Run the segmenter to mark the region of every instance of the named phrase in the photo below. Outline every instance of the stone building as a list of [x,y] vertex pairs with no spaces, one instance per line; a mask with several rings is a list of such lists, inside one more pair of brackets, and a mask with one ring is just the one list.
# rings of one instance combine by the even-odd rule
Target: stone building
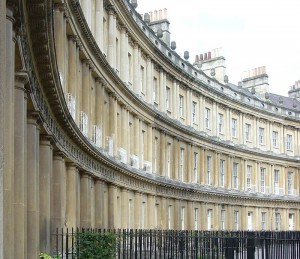
[[[0,2],[0,174],[0,258],[36,258],[39,251],[51,253],[52,235],[57,228],[87,227],[100,228],[239,230],[300,230],[299,174],[300,106],[298,99],[299,82],[290,90],[291,98],[268,93],[268,77],[264,67],[248,71],[238,86],[228,83],[224,57],[219,49],[197,56],[194,65],[176,54],[174,41],[170,43],[168,23],[165,10],[154,12],[143,17],[135,11],[136,3],[123,0],[8,0]],[[160,19],[164,28],[158,28]]]

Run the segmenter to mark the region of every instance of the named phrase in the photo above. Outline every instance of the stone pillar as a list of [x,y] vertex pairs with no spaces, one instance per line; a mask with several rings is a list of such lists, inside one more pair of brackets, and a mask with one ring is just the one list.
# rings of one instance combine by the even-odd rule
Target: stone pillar
[[53,166],[51,188],[51,198],[52,202],[51,207],[51,236],[52,240],[51,251],[55,251],[56,243],[55,245],[56,239],[54,235],[57,229],[61,230],[65,226],[66,218],[66,179],[64,155],[60,152],[54,152],[53,157]]
[[200,184],[203,185],[206,183],[206,174],[205,163],[206,159],[205,154],[205,149],[202,147],[201,146],[200,153]]
[[161,112],[165,112],[165,96],[166,86],[164,84],[164,73],[163,69],[160,69],[159,74],[159,109]]
[[167,199],[164,197],[162,197],[161,200],[161,221],[159,222],[160,224],[160,228],[163,229],[168,229],[168,216]]
[[173,78],[172,83],[172,91],[173,95],[172,100],[172,104],[171,104],[173,107],[172,112],[173,118],[178,120],[178,95],[177,82],[175,78]]
[[90,228],[91,226],[91,200],[90,181],[91,175],[90,177],[86,171],[85,173],[81,174],[80,177],[80,227],[83,228]]
[[146,99],[148,103],[152,104],[153,102],[152,94],[153,92],[153,85],[152,68],[152,63],[151,58],[152,57],[148,56],[146,62],[146,95]]
[[27,122],[27,148],[26,152],[27,166],[27,184],[27,234],[26,241],[27,239],[27,252],[28,258],[34,258],[40,253],[39,246],[39,130],[37,122],[38,118],[38,113],[32,113],[28,115]]
[[128,62],[128,37],[126,29],[123,25],[121,28],[120,38],[121,44],[121,48],[120,53],[121,51],[120,58],[120,65],[121,63],[120,72],[120,76],[121,80],[127,84],[128,82],[129,65]]
[[128,122],[128,116],[127,109],[125,105],[122,105],[121,108],[121,113],[122,111],[121,118],[122,122],[121,139],[122,146],[128,153],[129,151],[129,149],[127,144],[128,134],[129,123]]
[[192,143],[188,143],[187,146],[187,154],[186,158],[187,168],[187,183],[192,183],[193,179],[192,176],[193,178],[193,160],[192,147]]
[[226,139],[227,140],[231,140],[231,133],[230,129],[231,121],[231,111],[229,107],[227,108],[226,109],[226,117],[224,121],[226,121],[225,128],[226,126],[226,134],[225,132],[226,136],[225,135]]
[[178,180],[180,176],[179,175],[179,151],[180,153],[179,148],[180,150],[179,140],[178,138],[174,138],[174,147],[173,151],[174,159],[174,179]]
[[104,207],[104,182],[98,179],[96,180],[95,181],[95,228],[104,228],[104,212],[105,214]]
[[52,212],[51,203],[51,192],[52,170],[52,146],[50,142],[51,138],[48,136],[42,136],[40,140],[39,153],[39,226],[40,234],[39,232],[40,242],[39,240],[40,245],[39,249],[45,253],[50,254],[51,234],[51,210]]
[[238,171],[239,183],[239,190],[245,191],[243,190],[247,189],[245,187],[245,180],[246,182],[245,178],[247,178],[246,161],[246,159],[242,158],[241,160],[240,171]]
[[148,136],[147,147],[147,151],[148,153],[147,155],[147,159],[150,163],[151,162],[152,167],[151,168],[151,173],[153,170],[153,163],[152,159],[153,151],[153,141],[154,143],[153,134],[153,125],[149,124],[148,123],[147,137]]
[[54,36],[55,42],[56,56],[60,79],[62,88],[65,93],[66,91],[67,76],[65,73],[65,50],[66,28],[66,24],[64,16],[65,7],[64,4],[55,4],[54,7]]
[[214,166],[214,183],[213,183],[215,187],[218,187],[219,186],[220,170],[220,153],[216,152],[214,154],[215,161]]
[[192,201],[188,201],[187,204],[187,217],[188,215],[187,222],[187,230],[194,230],[194,218],[195,214],[194,209],[194,203]]
[[26,208],[27,204],[26,193],[27,180],[26,173],[27,169],[26,164],[26,149],[27,151],[26,142],[26,121],[27,99],[25,91],[24,85],[27,81],[27,73],[16,73],[15,79],[14,102],[14,175],[14,203],[13,201],[14,207],[13,209],[14,213],[14,258],[20,258],[27,253],[26,236],[27,225],[26,214]]
[[139,156],[140,152],[140,143],[139,145],[140,141],[140,131],[139,127],[140,128],[139,118],[140,117],[136,116],[134,118],[134,154],[137,156]]
[[75,163],[67,163],[66,174],[66,226],[71,230],[72,228],[77,229],[75,228],[80,227],[77,223],[78,219],[77,218],[77,211],[79,211],[80,210],[79,205],[77,201],[76,194],[80,191],[78,188],[78,184],[77,182],[79,177],[79,173]]
[[118,217],[117,212],[117,187],[111,184],[108,187],[108,205],[109,203],[108,210],[108,228],[114,229],[112,228],[117,228],[117,221]]
[[[2,147],[4,143],[4,118],[5,114],[4,109],[5,96],[2,95],[5,93],[6,79],[6,62],[0,62],[0,90],[1,94],[0,99],[0,208],[5,208],[4,207],[4,200],[3,202],[4,193],[3,178],[4,174],[3,170],[4,156]],[[1,1],[0,4],[0,55],[4,61],[6,59],[6,1]],[[3,259],[4,257],[3,253],[4,247],[4,241],[3,237],[4,229],[4,220],[3,216],[4,212],[2,209],[0,211],[0,258]],[[7,237],[5,232],[5,234],[5,240]]]
[[139,59],[139,45],[135,41],[133,48],[133,89],[134,93],[139,94],[140,90],[140,83],[139,74],[140,70]]
[[144,158],[145,154],[145,137],[144,135],[145,133],[143,129],[143,121],[141,118],[139,121],[139,129],[140,131],[138,136],[139,138],[139,168],[143,168],[144,164],[145,156]]
[[[116,13],[114,9],[112,8],[111,7],[108,11],[108,61],[111,66],[111,67],[115,68],[116,64]],[[90,0],[86,0],[84,1],[88,1]]]
[[181,213],[180,202],[179,200],[175,199],[174,202],[174,230],[179,230],[181,229],[180,218]]
[[[4,258],[14,258],[13,223],[13,188],[14,184],[13,180],[14,164],[14,111],[14,87],[15,55],[15,34],[13,27],[15,21],[13,17],[13,7],[8,4],[6,11],[6,24],[4,21],[6,36],[1,35],[1,38],[6,39],[6,48],[4,49],[6,58],[5,61],[0,63],[4,64],[4,71],[6,80],[2,83],[4,83],[1,94],[1,98],[3,98],[3,111],[3,125],[3,140],[1,150],[3,147],[3,160],[0,169],[3,165],[3,229],[4,237],[3,242]],[[5,0],[0,3],[4,2],[5,7]]]
[[103,12],[104,14],[103,7],[103,0],[96,0],[95,5],[95,12],[96,10],[95,19],[95,25],[96,23],[95,30],[95,39],[101,51],[103,51],[103,31],[104,33],[103,24]]
[[191,89],[187,88],[186,93],[187,98],[186,99],[186,125],[190,126],[191,124],[192,126],[191,114],[192,98],[192,94]]
[[155,224],[154,220],[155,216],[154,217],[155,209],[155,197],[152,195],[148,194],[147,199],[147,215],[148,223],[146,228],[149,229],[153,229]]
[[160,135],[161,137],[161,142],[160,155],[161,161],[160,159],[161,164],[160,169],[160,173],[162,176],[166,176],[166,133],[163,131],[162,130]]
[[225,188],[230,189],[232,188],[232,157],[229,155],[228,154],[227,161],[227,176]]
[[140,229],[141,225],[140,213],[141,207],[141,194],[139,192],[135,192],[134,195],[134,226],[132,226],[136,229]]
[[128,218],[129,220],[128,213],[128,207],[129,203],[128,194],[128,190],[124,188],[122,189],[121,190],[121,223],[121,228],[124,229],[128,228]]

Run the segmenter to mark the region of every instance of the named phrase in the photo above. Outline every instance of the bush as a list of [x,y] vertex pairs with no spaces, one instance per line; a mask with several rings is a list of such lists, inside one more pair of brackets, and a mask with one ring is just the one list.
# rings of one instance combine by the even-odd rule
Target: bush
[[107,232],[80,232],[82,233],[77,233],[76,238],[76,249],[78,258],[91,259],[109,259],[115,257],[117,241],[117,236],[115,233]]

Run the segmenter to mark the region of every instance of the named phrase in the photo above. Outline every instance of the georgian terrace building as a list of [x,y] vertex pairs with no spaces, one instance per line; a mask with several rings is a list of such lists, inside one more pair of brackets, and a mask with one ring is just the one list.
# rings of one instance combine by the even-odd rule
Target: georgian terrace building
[[142,16],[135,11],[136,3],[125,0],[47,0],[12,0],[0,3],[0,64],[1,102],[0,117],[1,177],[0,224],[1,241],[0,251],[4,258],[36,258],[39,251],[51,253],[52,235],[57,228],[102,228],[240,230],[300,230],[299,174],[300,104],[298,100],[299,82],[289,91],[290,98],[268,93],[268,77],[264,67],[248,71],[238,86],[229,83],[224,59],[220,49],[198,55],[194,64],[188,62],[188,52],[183,60],[175,51],[175,42],[170,43],[169,24],[165,10],[158,10]]

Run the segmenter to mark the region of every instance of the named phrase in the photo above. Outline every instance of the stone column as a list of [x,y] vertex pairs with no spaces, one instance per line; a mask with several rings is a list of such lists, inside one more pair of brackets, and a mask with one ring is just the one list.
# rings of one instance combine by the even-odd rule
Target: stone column
[[[112,8],[111,7],[108,11],[108,61],[111,66],[111,67],[115,68],[116,64],[116,22],[116,13],[114,9]],[[88,1],[90,0],[86,0],[84,1]]]
[[79,191],[77,182],[79,177],[79,173],[75,163],[67,163],[66,174],[66,226],[71,230],[72,228],[77,229],[75,228],[80,227],[77,223],[77,211],[79,211],[80,210],[79,205],[77,201],[76,195]]
[[135,41],[133,48],[133,89],[134,93],[138,94],[140,91],[140,83],[139,74],[140,70],[139,61],[139,45]]
[[25,233],[27,233],[27,236],[25,240],[27,240],[27,252],[28,258],[34,258],[40,253],[39,246],[39,128],[37,122],[38,118],[38,113],[29,113],[27,120],[27,148],[26,152],[27,166],[27,184],[27,229]]
[[148,103],[152,104],[153,102],[152,94],[153,92],[153,86],[152,69],[152,63],[151,58],[149,55],[146,60],[146,93],[146,99]]
[[121,216],[121,228],[124,229],[128,228],[128,221],[129,217],[128,216],[128,207],[129,203],[128,196],[128,190],[124,188],[122,189],[121,190]]
[[167,199],[164,197],[162,197],[161,200],[161,221],[159,222],[160,224],[161,229],[168,229],[168,216]]
[[95,39],[101,51],[103,51],[103,31],[104,33],[103,24],[103,0],[96,0],[95,5],[95,12],[96,10],[95,19],[95,25],[96,23],[95,30]]
[[140,229],[141,225],[140,213],[141,207],[141,194],[139,192],[135,192],[134,195],[134,228],[136,229]]
[[[14,116],[14,87],[15,55],[15,34],[13,27],[15,21],[13,17],[13,8],[11,5],[7,5],[6,14],[5,30],[6,34],[5,36],[1,35],[1,40],[6,38],[6,48],[4,49],[6,58],[4,61],[0,62],[5,66],[3,71],[6,79],[3,86],[0,98],[3,98],[3,110],[0,111],[3,112],[3,130],[3,146],[0,147],[3,154],[3,160],[0,169],[3,165],[3,229],[4,237],[3,242],[4,258],[14,258],[13,223],[13,188],[14,184],[13,180],[14,164]],[[0,1],[3,2],[5,7],[5,1]]]
[[144,164],[145,156],[145,137],[144,135],[145,133],[143,129],[143,121],[140,117],[139,122],[139,129],[140,131],[138,136],[139,138],[139,168],[143,168]]
[[163,131],[162,130],[160,135],[161,137],[161,143],[160,154],[160,158],[161,160],[160,159],[161,164],[160,169],[160,173],[162,176],[166,176],[166,133]]
[[54,34],[55,44],[57,63],[62,88],[65,93],[66,91],[66,83],[67,77],[65,73],[65,49],[66,29],[66,25],[64,15],[65,8],[64,4],[55,4],[54,7]]
[[165,96],[166,86],[164,84],[164,73],[163,69],[160,69],[159,74],[159,101],[160,99],[159,104],[159,109],[161,112],[165,112]]
[[103,120],[104,122],[104,112],[105,114],[104,107],[104,86],[102,80],[99,78],[97,78],[95,84],[96,99],[95,110],[95,124],[99,127],[100,131],[100,147],[104,147],[103,143],[106,141],[104,141],[105,137],[104,126]]
[[148,193],[147,200],[147,218],[148,220],[147,229],[153,229],[155,227],[154,224],[155,223],[154,220],[155,215],[154,217],[155,205],[156,207],[155,202],[155,197],[153,195],[149,194]]
[[227,161],[227,176],[225,188],[231,189],[232,187],[232,157],[229,155],[228,154]]
[[121,118],[122,122],[121,139],[122,146],[128,153],[129,151],[129,149],[127,143],[128,134],[128,130],[129,126],[128,119],[127,109],[125,105],[122,105],[121,108]]
[[246,159],[242,158],[241,161],[240,172],[238,172],[239,182],[239,190],[245,191],[246,190],[245,185],[246,180],[247,176],[247,171],[246,166],[247,162]]
[[120,71],[120,76],[121,80],[127,84],[128,82],[129,65],[128,62],[128,37],[126,29],[123,25],[121,28],[120,38],[121,44],[120,53],[121,51],[120,58],[120,66],[121,64]]
[[104,184],[102,180],[96,179],[95,182],[95,228],[104,228],[104,188]]
[[[53,157],[53,163],[52,165],[53,169],[52,173],[51,192],[51,196],[52,201],[51,208],[51,234],[52,241],[51,250],[54,251],[56,246],[55,241],[56,243],[56,237],[52,234],[56,233],[57,229],[61,230],[65,226],[66,218],[65,219],[66,213],[66,179],[64,155],[60,152],[54,152]],[[60,243],[59,246],[60,248]]]
[[173,94],[172,101],[171,105],[173,106],[172,113],[173,113],[173,117],[174,119],[178,119],[178,95],[177,82],[175,78],[173,78],[172,83],[172,92]]
[[206,159],[205,154],[205,150],[202,146],[200,149],[200,162],[201,160],[200,165],[200,184],[203,185],[206,183],[206,176],[205,161]]
[[193,179],[192,176],[193,178],[193,160],[192,147],[192,143],[188,143],[187,146],[187,154],[186,158],[187,168],[187,181],[188,183],[192,183]]
[[178,138],[174,138],[174,147],[173,151],[174,159],[174,179],[178,180],[179,178],[179,151],[180,147],[179,144],[179,140]]
[[181,213],[180,202],[179,200],[175,199],[174,202],[174,230],[179,230],[181,229],[180,218]]
[[231,111],[229,107],[227,108],[226,109],[226,119],[223,121],[226,121],[226,126],[225,124],[226,130],[226,137],[225,135],[226,140],[231,140],[231,133],[230,129],[231,119]]
[[139,156],[140,152],[140,143],[139,145],[140,141],[140,128],[139,117],[136,115],[134,118],[134,154],[137,156]]
[[91,201],[90,184],[90,180],[91,176],[89,176],[87,172],[85,172],[80,175],[80,227],[83,228],[90,228],[91,226]]
[[39,153],[39,228],[40,232],[39,235],[40,239],[39,243],[40,245],[39,249],[45,253],[50,254],[51,234],[51,210],[52,212],[51,203],[51,191],[52,169],[52,146],[50,142],[51,138],[48,136],[42,136],[40,140]]
[[117,228],[117,221],[118,217],[117,212],[117,187],[114,185],[110,184],[108,187],[108,205],[109,203],[108,210],[108,228],[114,229],[112,228]]
[[153,151],[153,141],[154,143],[153,134],[153,125],[149,124],[148,123],[147,137],[148,135],[147,148],[147,152],[148,152],[147,156],[147,160],[151,163],[152,167],[151,168],[151,173],[153,170],[153,163],[152,159]]
[[[4,108],[5,96],[2,95],[5,93],[6,79],[6,62],[0,62],[0,90],[1,94],[0,99],[0,208],[4,208],[4,203],[3,198],[4,194],[3,177],[4,173],[3,170],[4,156],[2,147],[4,143],[4,115],[5,117]],[[4,61],[6,59],[6,1],[1,1],[0,4],[0,55]],[[3,259],[4,242],[3,238],[4,228],[4,219],[3,217],[4,211],[0,209],[0,258]],[[6,233],[5,234],[5,238],[7,238]]]
[[199,129],[200,131],[204,131],[205,125],[205,118],[204,113],[205,107],[204,103],[205,101],[203,96],[201,95],[200,94],[199,108],[200,106],[199,115],[200,119],[199,120]]
[[190,126],[191,124],[192,126],[191,114],[192,98],[192,94],[191,89],[187,88],[186,93],[186,106],[185,104],[186,108],[186,125]]
[[192,201],[188,201],[187,204],[187,217],[188,215],[187,222],[187,230],[194,230],[194,213],[195,215],[194,208],[194,203]]
[[27,73],[16,73],[15,78],[14,103],[14,175],[14,204],[14,209],[13,207],[14,215],[14,241],[15,239],[14,256],[16,258],[21,258],[26,252],[27,245],[26,244],[26,229],[27,231],[26,210],[27,203],[26,194],[26,186],[27,180],[26,173],[27,169],[26,164],[26,149],[27,151],[26,142],[26,123],[27,97],[25,91],[24,85],[27,81]]
[[218,187],[219,185],[220,169],[220,153],[216,152],[214,154],[215,161],[214,166],[214,183],[213,183],[215,187]]

